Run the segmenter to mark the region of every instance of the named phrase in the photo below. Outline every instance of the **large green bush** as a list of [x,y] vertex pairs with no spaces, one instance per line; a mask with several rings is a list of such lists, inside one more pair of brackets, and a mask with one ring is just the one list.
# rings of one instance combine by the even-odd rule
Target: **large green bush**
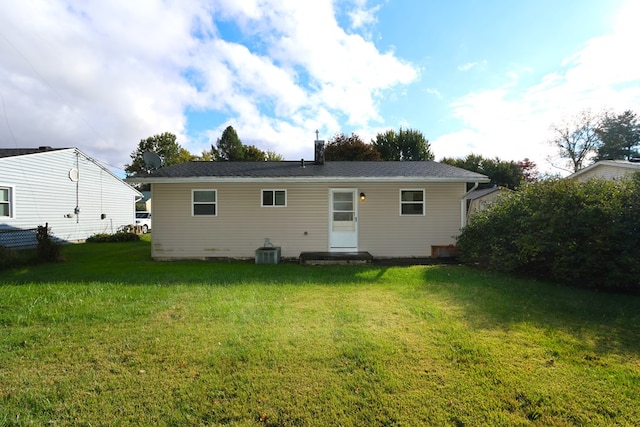
[[528,274],[574,285],[602,289],[640,290],[640,174],[630,179],[616,182],[595,179],[584,183],[564,179],[550,180],[526,186],[519,191],[504,196],[486,210],[475,215],[458,238],[463,260],[496,270]]

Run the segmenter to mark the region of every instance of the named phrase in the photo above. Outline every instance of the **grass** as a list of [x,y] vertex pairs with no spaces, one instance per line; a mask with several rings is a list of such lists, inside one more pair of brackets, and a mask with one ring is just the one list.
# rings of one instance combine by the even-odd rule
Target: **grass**
[[640,425],[640,297],[591,292],[453,266],[416,266],[412,267],[261,265],[247,263],[151,262],[149,241],[130,243],[87,244],[65,247],[66,262],[0,272],[0,425],[230,425],[234,426],[487,425]]

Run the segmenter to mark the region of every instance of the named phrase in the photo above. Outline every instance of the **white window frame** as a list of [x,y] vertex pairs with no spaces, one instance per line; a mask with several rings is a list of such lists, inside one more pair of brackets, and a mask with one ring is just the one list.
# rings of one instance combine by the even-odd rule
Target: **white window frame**
[[4,220],[13,219],[15,211],[15,190],[14,186],[2,184],[0,182],[0,189],[4,190],[8,190],[8,201],[0,201],[0,204],[4,204],[8,205],[8,216],[0,214],[0,218]]
[[[287,197],[288,197],[286,189],[261,189],[260,195],[260,199],[261,207],[276,208],[280,208],[287,207],[287,201],[288,203]],[[273,204],[269,205],[264,204],[264,193],[267,192],[272,192],[273,194]],[[284,194],[284,203],[283,205],[279,205],[275,203],[276,201],[276,192],[283,192]]]
[[[425,188],[405,188],[400,189],[399,196],[399,202],[400,200],[399,208],[399,212],[400,216],[413,217],[421,216],[425,216],[426,212]],[[416,204],[420,202],[414,201],[403,201],[402,196],[404,192],[422,192],[422,203],[421,201],[422,209],[422,214],[407,214],[403,213],[403,205]]]
[[[192,195],[191,200],[191,213],[192,217],[217,217],[219,212],[218,205],[219,202],[217,189],[192,189],[191,194]],[[200,205],[206,204],[209,205],[214,205],[214,214],[195,214],[195,207],[196,204],[195,199],[195,192],[214,192],[215,196],[215,202],[196,202]]]

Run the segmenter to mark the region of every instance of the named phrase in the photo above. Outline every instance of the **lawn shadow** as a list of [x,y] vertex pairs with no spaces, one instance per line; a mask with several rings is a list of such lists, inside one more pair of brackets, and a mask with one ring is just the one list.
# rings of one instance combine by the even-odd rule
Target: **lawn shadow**
[[11,270],[0,271],[0,287],[3,283],[18,284],[34,284],[43,283],[50,284],[71,282],[105,284],[120,284],[142,286],[196,285],[219,286],[230,286],[254,283],[268,286],[288,284],[311,284],[334,285],[376,283],[381,282],[390,266],[366,264],[356,265],[338,265],[304,266],[290,260],[284,260],[278,264],[255,264],[254,260],[221,258],[198,260],[156,261],[151,258],[151,242],[143,240],[135,242],[103,243],[88,243],[64,246],[64,262],[21,267]]
[[520,325],[531,325],[550,333],[560,330],[573,336],[580,345],[591,348],[596,354],[605,354],[612,351],[640,357],[640,296],[606,293],[502,274],[488,272],[460,266],[442,266],[424,270],[425,290],[430,294],[451,301],[462,311],[469,327],[479,331],[493,329],[512,330]]

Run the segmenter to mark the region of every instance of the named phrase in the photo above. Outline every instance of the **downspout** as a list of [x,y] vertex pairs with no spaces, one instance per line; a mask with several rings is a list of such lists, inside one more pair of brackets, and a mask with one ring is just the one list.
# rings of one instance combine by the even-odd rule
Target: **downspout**
[[464,194],[461,200],[461,228],[462,228],[466,225],[467,215],[467,210],[466,201],[465,199],[469,194],[477,189],[479,185],[479,182],[475,182],[473,187],[468,191]]
[[80,175],[79,170],[79,154],[78,150],[75,150],[76,162],[76,170],[78,170],[78,179],[76,182],[76,206],[74,210],[75,215],[76,219],[76,223],[79,223],[79,216],[80,212],[79,203],[79,179]]

